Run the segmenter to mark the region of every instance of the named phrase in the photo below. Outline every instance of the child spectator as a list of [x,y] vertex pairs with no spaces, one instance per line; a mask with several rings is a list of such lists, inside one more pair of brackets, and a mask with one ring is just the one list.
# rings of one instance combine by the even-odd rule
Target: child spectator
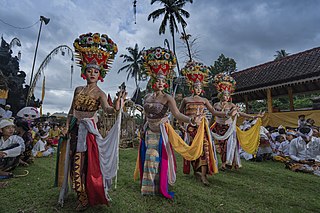
[[19,119],[15,121],[16,127],[16,134],[20,136],[24,141],[25,146],[25,150],[22,154],[20,158],[20,164],[27,166],[28,164],[33,162],[32,150],[33,146],[33,140],[30,128],[29,127],[28,122],[25,120]]
[[52,129],[50,129],[49,133],[49,137],[52,141],[52,145],[57,146],[58,144],[59,139],[60,137],[61,131],[58,126],[57,124],[54,124]]
[[285,137],[282,135],[278,135],[275,140],[274,144],[272,144],[272,146],[273,156],[277,155],[279,151],[279,146],[280,148],[281,143],[285,141]]
[[0,130],[1,134],[0,143],[0,179],[8,178],[13,177],[13,174],[9,172],[14,169],[19,163],[20,159],[20,155],[24,152],[25,148],[24,142],[22,138],[20,136],[14,135],[15,127],[13,121],[5,119],[0,120]]
[[290,160],[289,153],[290,144],[291,140],[295,138],[296,133],[293,131],[287,131],[286,136],[286,140],[280,143],[280,144],[277,155],[275,157],[274,155],[274,160],[284,162],[288,162]]
[[49,134],[42,130],[42,131],[39,132],[40,136],[40,138],[36,144],[34,146],[32,150],[33,156],[37,157],[41,157],[52,156],[54,151],[54,150],[49,143],[49,145],[47,145],[47,141]]

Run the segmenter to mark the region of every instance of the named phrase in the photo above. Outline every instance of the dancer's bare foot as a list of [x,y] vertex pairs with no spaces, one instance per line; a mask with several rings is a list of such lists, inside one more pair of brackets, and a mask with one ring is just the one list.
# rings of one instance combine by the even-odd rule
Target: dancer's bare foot
[[85,211],[88,207],[88,205],[84,206],[80,204],[82,203],[79,203],[75,210],[78,212],[80,212]]
[[210,184],[208,180],[207,179],[206,175],[202,176],[204,175],[201,176],[201,181],[205,186],[209,186]]

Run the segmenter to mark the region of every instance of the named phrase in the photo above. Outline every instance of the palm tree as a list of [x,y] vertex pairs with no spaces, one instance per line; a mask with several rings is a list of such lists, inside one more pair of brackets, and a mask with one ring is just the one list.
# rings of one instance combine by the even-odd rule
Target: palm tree
[[118,72],[119,73],[124,70],[128,73],[127,78],[127,82],[130,77],[131,77],[135,79],[136,89],[138,86],[138,81],[145,80],[145,75],[142,71],[141,67],[143,66],[142,53],[144,49],[144,47],[140,52],[139,50],[138,43],[137,45],[136,43],[134,48],[130,47],[125,48],[128,50],[129,54],[130,55],[122,54],[121,53],[120,57],[124,58],[123,63],[128,63],[128,64],[119,69]]
[[281,49],[280,51],[276,51],[276,54],[274,55],[275,59],[273,60],[278,60],[286,57],[291,54],[289,52],[288,54],[285,50]]
[[[148,22],[152,18],[153,22],[161,16],[163,15],[164,17],[161,23],[159,30],[159,35],[164,34],[167,26],[168,21],[169,23],[169,27],[173,42],[173,50],[174,54],[176,54],[175,47],[175,31],[179,33],[178,25],[177,27],[177,22],[181,24],[184,34],[186,34],[185,29],[187,25],[187,24],[183,17],[188,18],[190,17],[190,13],[183,9],[183,8],[187,2],[193,3],[193,0],[151,0],[151,5],[157,2],[158,2],[165,7],[156,10],[149,14],[148,18]],[[179,67],[178,63],[177,66],[180,73]],[[189,46],[188,44],[187,42],[187,46]],[[189,48],[188,51],[190,51]]]

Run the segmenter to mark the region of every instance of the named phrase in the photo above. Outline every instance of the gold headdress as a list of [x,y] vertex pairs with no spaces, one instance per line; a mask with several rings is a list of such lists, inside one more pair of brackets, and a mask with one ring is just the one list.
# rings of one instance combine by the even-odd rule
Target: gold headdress
[[154,80],[159,77],[163,77],[167,80],[173,77],[173,70],[176,64],[176,58],[173,53],[169,50],[159,47],[155,47],[144,51],[143,55],[144,63],[144,67],[148,75]]
[[203,86],[207,86],[208,82],[208,77],[210,70],[209,68],[202,63],[193,61],[189,61],[186,65],[182,70],[182,76],[183,74],[186,78],[188,85],[191,87],[195,85],[199,84]]
[[101,82],[109,70],[115,56],[118,50],[116,44],[105,34],[100,35],[99,33],[86,33],[88,34],[83,34],[78,37],[74,42],[74,46],[78,63],[81,67],[81,75],[85,80],[85,72],[86,68],[94,67],[100,70],[100,78]]
[[229,93],[227,94],[232,95],[235,90],[236,82],[233,77],[232,77],[227,74],[223,73],[218,73],[220,74],[215,75],[214,80],[214,84],[218,93],[218,97],[220,96],[224,93]]

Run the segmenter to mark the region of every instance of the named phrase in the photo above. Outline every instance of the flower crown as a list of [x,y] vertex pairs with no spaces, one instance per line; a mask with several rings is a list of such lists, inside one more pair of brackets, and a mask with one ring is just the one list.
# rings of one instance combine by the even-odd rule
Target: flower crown
[[224,73],[220,73],[216,75],[215,74],[214,80],[214,84],[216,88],[216,90],[220,93],[224,93],[226,92],[230,94],[231,95],[235,90],[236,82],[233,77],[230,76]]
[[182,75],[184,75],[186,77],[187,83],[189,86],[190,87],[195,86],[193,85],[199,84],[203,86],[207,86],[208,82],[208,78],[210,70],[209,68],[202,63],[201,62],[189,61],[186,65],[182,70]]
[[86,33],[88,34],[83,34],[78,37],[80,38],[75,39],[73,44],[75,49],[77,61],[81,69],[81,75],[85,80],[85,72],[86,68],[90,68],[91,67],[99,69],[101,78],[100,77],[101,82],[106,75],[106,74],[110,69],[114,58],[118,51],[117,46],[109,37],[105,34],[100,35],[99,33]]
[[144,51],[143,54],[144,68],[146,71],[147,75],[148,75],[154,80],[159,77],[165,78],[167,80],[173,77],[173,70],[176,64],[176,58],[173,53],[169,50],[159,47],[155,47]]

